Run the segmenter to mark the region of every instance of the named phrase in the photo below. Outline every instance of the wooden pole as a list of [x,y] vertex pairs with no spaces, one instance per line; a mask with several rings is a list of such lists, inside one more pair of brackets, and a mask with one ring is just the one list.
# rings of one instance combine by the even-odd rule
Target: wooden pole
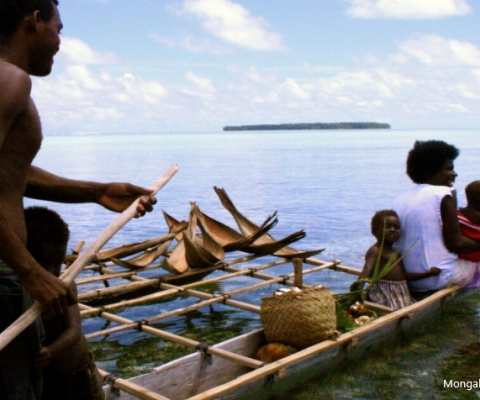
[[[293,282],[285,279],[285,277],[278,277],[248,270],[229,267],[223,267],[222,269],[231,273],[220,277],[181,286],[165,285],[170,282],[165,278],[160,286],[164,291],[142,297],[129,300],[123,300],[117,303],[102,306],[101,308],[94,308],[87,311],[81,311],[81,316],[84,318],[99,314],[103,310],[113,311],[117,309],[139,304],[160,299],[171,295],[180,293],[188,289],[210,283],[240,275],[250,275],[255,278],[269,281],[271,282],[260,284],[260,287],[274,283],[279,283],[292,286]],[[304,275],[316,272],[323,269],[332,268],[336,265],[336,261],[330,263],[326,263],[311,269],[302,271]],[[254,270],[258,271],[287,263],[287,260],[282,260],[255,267]],[[133,274],[128,277],[137,282],[150,282],[150,284],[159,285],[159,278],[148,280]],[[245,287],[233,292],[225,293],[227,295],[234,295],[257,288],[259,287],[254,285]],[[105,289],[98,289],[89,293],[98,299]],[[247,310],[259,314],[259,308],[255,306],[253,310],[250,306]],[[233,300],[226,300],[226,304],[234,306],[236,305],[229,302]],[[104,269],[107,274],[114,271],[108,269]],[[228,263],[231,264],[236,263],[236,259]],[[285,276],[289,278],[293,276],[293,273]],[[79,298],[85,299],[80,294]],[[93,299],[89,295],[88,300]],[[207,294],[201,292],[204,296]],[[203,297],[204,299],[208,299],[208,297]],[[165,290],[168,286],[169,290]]]
[[[114,386],[139,399],[146,400],[170,400],[165,397],[153,392],[146,389],[126,380],[121,378],[115,378],[114,382]],[[110,376],[108,372],[97,368],[99,372],[102,376],[104,380]]]
[[[143,324],[136,324],[140,327],[142,331],[163,339],[168,340],[193,348],[197,348],[201,343],[192,339],[186,338],[179,335],[162,330]],[[233,361],[237,362],[250,368],[257,368],[262,367],[264,363],[255,359],[241,355],[216,347],[210,347],[205,351],[210,354],[224,358]],[[103,312],[101,317],[107,320],[121,324],[130,324],[135,322],[126,318],[113,314],[107,312]],[[89,307],[79,303],[80,310],[88,309]]]
[[[68,270],[64,271],[60,278],[70,284],[75,278],[92,259],[95,253],[99,251],[125,224],[135,217],[140,198],[135,201],[112,222],[107,227],[99,236],[92,245],[75,260]],[[37,301],[33,306],[32,306],[9,327],[0,334],[0,351],[14,339],[14,338],[35,321],[42,311],[42,306]],[[177,165],[173,164],[167,171],[151,188],[153,194],[157,193],[160,189],[168,183],[168,182],[179,169]]]
[[303,266],[303,260],[299,258],[294,258],[292,261],[294,268],[294,285],[295,287],[302,288],[303,284],[303,270],[302,272]]

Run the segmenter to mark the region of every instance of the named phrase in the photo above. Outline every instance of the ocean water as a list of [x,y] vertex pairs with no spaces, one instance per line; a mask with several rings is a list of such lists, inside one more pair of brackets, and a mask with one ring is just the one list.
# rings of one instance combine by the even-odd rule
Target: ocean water
[[[56,174],[77,179],[100,181],[126,181],[148,187],[174,162],[181,169],[157,196],[158,203],[154,211],[144,218],[132,221],[111,240],[107,247],[148,239],[167,231],[161,210],[179,219],[187,219],[192,200],[207,214],[234,227],[234,221],[217,199],[213,186],[223,187],[241,212],[258,223],[277,210],[279,222],[272,232],[277,239],[304,228],[308,236],[295,246],[302,249],[325,248],[320,258],[324,260],[342,260],[343,264],[361,268],[365,251],[374,242],[369,230],[370,219],[375,211],[391,207],[394,198],[412,185],[405,173],[406,154],[416,140],[440,139],[454,144],[462,151],[455,164],[458,175],[456,184],[460,206],[466,202],[462,190],[470,181],[478,179],[479,130],[364,130],[358,131],[300,131],[176,133],[104,135],[47,136],[34,164]],[[412,336],[391,342],[387,353],[372,354],[371,361],[354,361],[331,376],[321,377],[289,394],[290,399],[343,398],[359,399],[374,398],[476,398],[476,391],[443,391],[439,382],[442,377],[461,378],[463,373],[478,380],[480,371],[473,356],[479,356],[479,321],[480,297],[473,297],[460,307],[438,317]],[[98,340],[92,342],[100,367],[129,375],[168,360],[163,356],[181,354],[181,350],[152,340],[141,333],[130,332],[115,336],[108,341]],[[223,307],[216,307],[160,325],[164,329],[190,334],[196,338],[222,331],[226,336],[255,329],[260,325],[257,317],[245,312],[218,313]],[[68,223],[72,232],[69,248],[74,248],[78,241],[85,240],[88,247],[116,215],[91,204],[64,205],[26,199],[26,205],[41,204],[57,210]],[[351,281],[336,272],[323,272],[322,278],[334,291],[346,291]],[[149,313],[148,305],[121,311],[122,315],[138,319]],[[84,331],[88,333],[101,327],[103,323],[100,319],[84,320]],[[237,298],[258,304],[262,294],[272,292],[270,287],[263,291]],[[126,359],[133,351],[135,359],[143,360],[136,366]],[[157,307],[171,307],[163,303]]]

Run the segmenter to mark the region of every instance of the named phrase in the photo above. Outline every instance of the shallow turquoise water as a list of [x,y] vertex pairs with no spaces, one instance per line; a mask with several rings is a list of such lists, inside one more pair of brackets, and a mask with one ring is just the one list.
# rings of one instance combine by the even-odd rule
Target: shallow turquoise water
[[[361,268],[365,251],[373,241],[368,229],[371,215],[379,209],[390,208],[394,198],[412,185],[404,173],[406,155],[416,139],[441,139],[456,144],[462,151],[456,165],[460,205],[464,203],[463,189],[468,182],[478,178],[477,162],[479,151],[478,130],[392,131],[316,131],[118,135],[60,136],[46,138],[35,164],[60,175],[98,181],[119,180],[149,186],[173,163],[179,164],[180,171],[158,196],[159,203],[154,212],[145,218],[131,222],[113,238],[107,247],[149,238],[167,231],[161,209],[179,219],[187,218],[191,201],[196,201],[200,208],[213,217],[233,226],[232,218],[222,207],[211,187],[224,187],[239,209],[258,224],[274,211],[278,211],[279,222],[271,234],[278,238],[304,228],[308,235],[295,247],[307,249],[325,247],[321,258],[326,260],[341,259],[344,264]],[[297,388],[298,399],[333,398],[390,398],[408,394],[414,398],[420,393],[426,396],[445,396],[436,383],[442,374],[461,376],[467,372],[480,378],[466,355],[474,354],[479,339],[478,318],[480,300],[477,296],[462,308],[453,310],[445,323],[449,329],[442,329],[443,315],[438,325],[426,325],[429,332],[391,345],[388,353],[373,354],[366,362],[356,362],[328,378]],[[116,334],[108,344],[98,339],[94,344],[101,367],[110,370],[122,370],[132,373],[146,366],[153,366],[174,355],[184,354],[184,350],[178,346],[164,343],[136,331]],[[230,314],[221,313],[225,306],[213,306],[157,325],[165,329],[212,341],[257,328],[259,324],[257,317],[247,312],[229,310]],[[71,248],[81,239],[90,244],[113,218],[112,214],[94,205],[61,205],[47,203],[63,215],[72,229]],[[191,304],[191,299],[178,298],[173,305],[165,302],[123,310],[119,314],[136,320],[150,314],[153,308],[164,311]],[[346,291],[351,280],[336,272],[326,271],[315,276],[336,291]],[[259,304],[261,297],[272,292],[273,286],[240,296],[238,300]],[[84,321],[85,333],[98,329],[105,323],[98,318]],[[220,285],[216,290],[227,291],[244,284],[244,278]],[[125,355],[125,344],[138,362],[133,366]],[[292,272],[289,266],[280,268],[279,274]],[[451,351],[443,348],[452,342]],[[27,200],[27,205],[40,202]]]

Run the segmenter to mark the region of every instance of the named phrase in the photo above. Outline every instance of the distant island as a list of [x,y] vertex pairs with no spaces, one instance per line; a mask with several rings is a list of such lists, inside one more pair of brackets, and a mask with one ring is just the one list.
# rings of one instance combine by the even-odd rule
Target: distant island
[[226,126],[222,129],[225,131],[245,131],[268,130],[324,130],[347,129],[391,129],[390,125],[385,123],[365,122],[343,122],[339,123],[303,123],[281,124],[242,125],[240,126]]

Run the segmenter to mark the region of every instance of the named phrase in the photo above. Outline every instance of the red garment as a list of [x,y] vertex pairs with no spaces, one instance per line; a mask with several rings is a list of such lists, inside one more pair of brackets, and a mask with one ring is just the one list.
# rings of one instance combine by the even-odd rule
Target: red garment
[[[471,239],[478,240],[480,241],[480,226],[475,224],[470,221],[458,210],[457,214],[459,221],[462,235]],[[480,262],[480,250],[472,252],[466,253],[460,253],[459,257],[463,259],[475,262]]]

